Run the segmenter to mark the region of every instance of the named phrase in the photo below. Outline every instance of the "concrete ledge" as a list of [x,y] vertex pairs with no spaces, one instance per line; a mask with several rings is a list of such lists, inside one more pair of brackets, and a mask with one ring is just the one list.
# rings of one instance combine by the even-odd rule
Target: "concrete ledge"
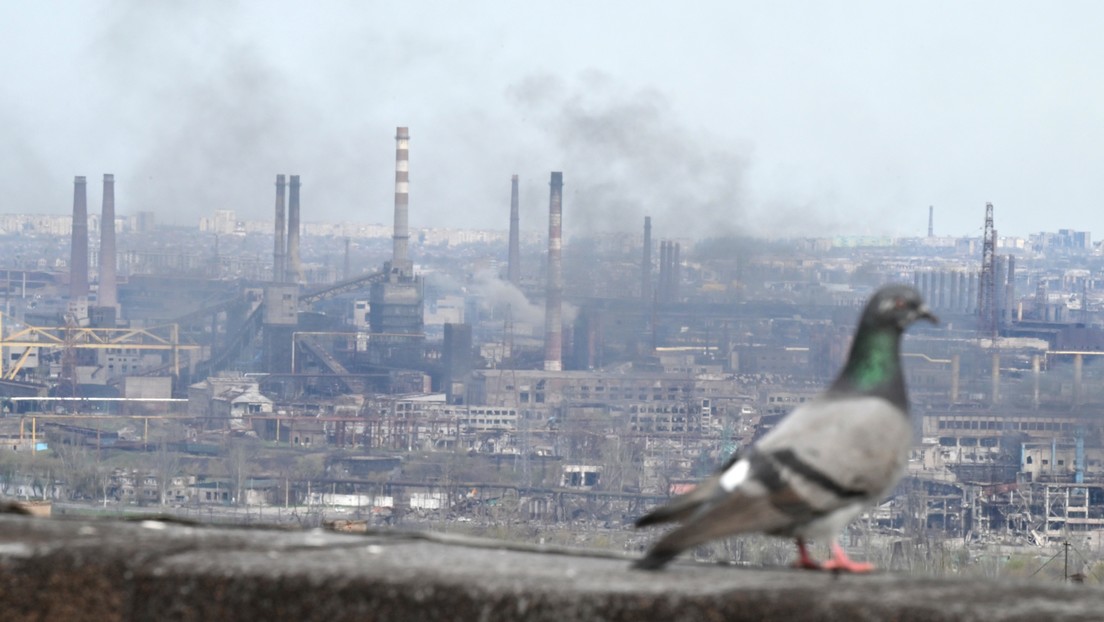
[[165,620],[198,621],[234,619],[327,621],[366,620],[546,620],[560,622],[603,620],[890,620],[909,621],[958,620],[1100,620],[1104,615],[1104,593],[1084,586],[922,579],[888,573],[865,576],[844,576],[784,569],[750,569],[679,562],[658,574],[630,570],[625,559],[539,550],[507,550],[486,541],[392,532],[352,535],[330,533],[189,526],[156,521],[130,522],[73,521],[0,516],[0,610],[6,620]]

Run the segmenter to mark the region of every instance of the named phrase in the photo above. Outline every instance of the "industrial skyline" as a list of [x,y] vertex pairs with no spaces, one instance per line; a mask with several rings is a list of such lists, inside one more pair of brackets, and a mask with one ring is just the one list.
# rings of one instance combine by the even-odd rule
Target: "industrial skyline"
[[[790,413],[855,384],[867,327],[892,318],[861,309],[892,306],[940,316],[879,353],[892,356],[893,438],[903,451],[912,434],[903,480],[839,533],[832,551],[919,576],[951,574],[1104,583],[1104,254],[1103,107],[1104,4],[1080,0],[1046,6],[1015,0],[903,5],[851,0],[835,3],[553,3],[268,3],[65,1],[1,6],[0,183],[0,500],[13,510],[109,517],[146,516],[362,532],[431,530],[532,544],[635,556],[653,536],[632,530],[640,516],[694,486],[779,429]],[[695,559],[767,566],[785,563],[769,541],[743,538],[696,548]],[[858,450],[836,452],[825,474],[870,473]],[[889,283],[902,284],[893,300],[869,296]]]
[[[316,508],[316,518],[353,511],[357,520],[381,526],[396,520],[486,526],[501,524],[500,500],[517,497],[510,516],[520,524],[608,530],[627,551],[641,537],[625,530],[630,521],[764,434],[835,374],[847,350],[855,315],[871,290],[885,282],[911,282],[945,324],[919,327],[905,343],[906,376],[918,430],[905,483],[862,519],[871,557],[891,554],[884,544],[905,534],[950,540],[967,551],[998,543],[1031,552],[1067,541],[1095,550],[1104,537],[1104,430],[1099,423],[1104,325],[1104,251],[1087,230],[1060,229],[1023,238],[997,236],[998,210],[991,202],[974,210],[986,233],[981,237],[937,236],[698,240],[670,235],[645,216],[631,235],[586,230],[569,241],[562,226],[581,213],[562,193],[573,179],[558,170],[549,174],[546,236],[520,236],[512,198],[498,210],[511,232],[442,242],[409,225],[418,184],[406,175],[421,146],[404,125],[396,128],[393,225],[356,238],[329,228],[307,236],[302,218],[314,205],[311,179],[276,174],[274,216],[256,228],[221,210],[203,229],[158,226],[152,213],[115,217],[116,176],[105,173],[100,215],[88,214],[87,177],[74,177],[71,225],[2,215],[4,295],[0,388],[10,416],[0,417],[0,432],[16,461],[38,453],[69,466],[42,498],[112,508],[134,503],[216,510],[233,520],[240,506]],[[91,481],[65,459],[72,450],[103,456],[163,456],[134,469],[101,469]],[[39,463],[28,461],[0,493],[23,494]],[[919,546],[892,548],[892,556],[922,558]],[[102,426],[115,418],[143,422],[138,426]],[[290,461],[314,461],[319,467],[293,471]]]

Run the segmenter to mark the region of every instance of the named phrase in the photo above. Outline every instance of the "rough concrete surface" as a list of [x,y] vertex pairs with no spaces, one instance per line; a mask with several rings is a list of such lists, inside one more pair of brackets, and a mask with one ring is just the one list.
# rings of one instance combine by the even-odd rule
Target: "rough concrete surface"
[[891,573],[855,576],[782,569],[751,569],[680,562],[659,573],[630,570],[626,559],[542,550],[538,547],[506,549],[487,541],[393,532],[349,535],[326,532],[191,526],[163,522],[77,521],[0,516],[0,618],[28,620],[181,620],[298,620],[336,622],[347,620],[554,620],[558,622],[605,620],[793,620],[797,621],[1104,620],[1104,592],[1082,585],[992,582],[960,579],[918,579]]

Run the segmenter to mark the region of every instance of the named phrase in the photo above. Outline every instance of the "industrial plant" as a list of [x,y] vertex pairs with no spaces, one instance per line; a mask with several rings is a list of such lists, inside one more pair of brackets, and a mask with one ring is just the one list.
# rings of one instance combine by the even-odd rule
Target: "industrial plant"
[[[309,178],[276,173],[273,220],[243,222],[230,210],[218,210],[193,227],[159,226],[152,211],[116,210],[116,178],[104,173],[100,214],[90,214],[87,176],[75,176],[71,216],[0,214],[4,298],[0,316],[0,433],[7,458],[0,494],[52,501],[56,507],[147,508],[232,515],[238,508],[298,508],[375,524],[534,524],[628,532],[633,519],[710,472],[826,385],[843,362],[860,306],[875,287],[892,281],[913,284],[943,320],[939,326],[920,327],[903,342],[916,435],[908,475],[893,495],[852,527],[881,537],[904,556],[933,537],[970,546],[1044,547],[1070,541],[1087,552],[1104,550],[1104,287],[1096,286],[1104,255],[1088,232],[1065,229],[1019,238],[997,236],[994,204],[976,206],[982,237],[935,236],[935,208],[928,208],[928,235],[900,238],[693,239],[643,218],[632,233],[565,229],[564,223],[591,206],[565,202],[565,172],[549,171],[547,196],[523,198],[548,216],[522,230],[518,174],[503,175],[502,232],[412,228],[411,132],[397,127],[392,224],[313,222]],[[57,457],[59,467],[43,468],[42,456]]]

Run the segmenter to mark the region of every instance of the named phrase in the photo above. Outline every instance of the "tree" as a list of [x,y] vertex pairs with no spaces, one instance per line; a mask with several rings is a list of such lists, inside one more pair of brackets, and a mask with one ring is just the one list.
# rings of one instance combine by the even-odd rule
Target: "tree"
[[166,441],[162,438],[154,454],[154,472],[157,483],[159,504],[163,506],[167,504],[169,489],[172,484],[173,479],[179,472],[181,465],[180,455],[170,450]]
[[230,481],[230,487],[234,492],[233,503],[239,505],[243,504],[245,484],[254,473],[254,461],[260,450],[259,443],[256,439],[244,437],[228,439],[223,446],[221,454],[223,466]]
[[69,488],[69,495],[76,499],[96,499],[99,492],[100,471],[105,470],[97,453],[78,443],[77,437],[68,437],[68,443],[59,437],[53,444],[53,452],[60,464],[59,473],[60,478],[65,481]]

